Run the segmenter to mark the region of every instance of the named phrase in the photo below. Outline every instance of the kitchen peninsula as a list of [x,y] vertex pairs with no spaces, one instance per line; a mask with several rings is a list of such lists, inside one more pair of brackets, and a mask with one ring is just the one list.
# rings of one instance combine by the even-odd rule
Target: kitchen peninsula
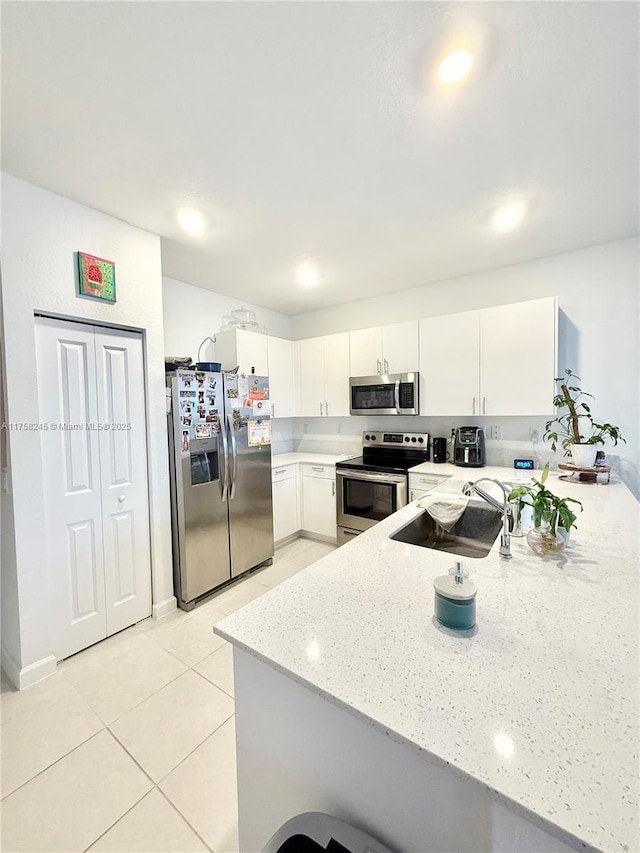
[[[499,539],[486,558],[464,561],[478,587],[476,629],[460,634],[441,627],[433,616],[433,579],[453,566],[454,555],[392,541],[388,536],[421,511],[414,502],[217,625],[215,631],[235,645],[240,850],[261,850],[275,830],[294,814],[313,810],[329,812],[369,831],[394,850],[415,853],[481,851],[556,853],[567,850],[638,851],[638,551],[639,505],[622,483],[593,486],[561,482],[552,474],[550,489],[581,500],[585,507],[568,547],[558,558],[537,558],[522,538],[511,538],[513,560],[505,561],[498,556]],[[514,470],[486,468],[473,472],[442,465],[437,470],[452,475],[437,491],[459,494],[465,480],[486,476],[514,480]]]

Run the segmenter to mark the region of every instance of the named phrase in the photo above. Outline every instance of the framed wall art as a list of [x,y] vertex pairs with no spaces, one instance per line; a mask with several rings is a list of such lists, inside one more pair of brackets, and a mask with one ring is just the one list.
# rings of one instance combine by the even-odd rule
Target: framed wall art
[[115,263],[111,261],[81,252],[77,252],[78,262],[78,269],[79,295],[103,300],[112,303],[116,303]]

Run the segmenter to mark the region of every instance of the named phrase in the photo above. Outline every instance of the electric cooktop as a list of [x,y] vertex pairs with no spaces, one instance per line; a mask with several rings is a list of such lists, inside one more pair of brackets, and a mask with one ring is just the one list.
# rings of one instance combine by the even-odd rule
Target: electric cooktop
[[380,432],[364,431],[363,436],[363,455],[338,462],[335,467],[340,469],[372,471],[386,473],[405,473],[412,468],[430,459],[429,444],[429,435],[424,433]]

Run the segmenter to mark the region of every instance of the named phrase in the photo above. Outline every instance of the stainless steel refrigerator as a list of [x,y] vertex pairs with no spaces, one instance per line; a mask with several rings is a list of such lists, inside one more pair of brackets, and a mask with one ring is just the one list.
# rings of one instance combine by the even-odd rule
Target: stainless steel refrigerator
[[271,559],[274,551],[271,479],[271,430],[268,377],[180,370],[167,374],[167,387],[170,393],[169,435],[174,581],[179,606],[189,611],[199,599],[231,579]]

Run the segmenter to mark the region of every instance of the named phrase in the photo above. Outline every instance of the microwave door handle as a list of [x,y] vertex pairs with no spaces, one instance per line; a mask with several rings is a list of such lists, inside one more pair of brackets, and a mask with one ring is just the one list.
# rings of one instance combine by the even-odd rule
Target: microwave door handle
[[394,399],[396,411],[400,415],[400,382],[399,380],[394,383]]
[[229,475],[230,473],[229,468],[230,464],[228,442],[224,420],[219,424],[220,436],[222,440],[224,464],[224,476],[222,490],[222,502],[226,502],[229,488]]

